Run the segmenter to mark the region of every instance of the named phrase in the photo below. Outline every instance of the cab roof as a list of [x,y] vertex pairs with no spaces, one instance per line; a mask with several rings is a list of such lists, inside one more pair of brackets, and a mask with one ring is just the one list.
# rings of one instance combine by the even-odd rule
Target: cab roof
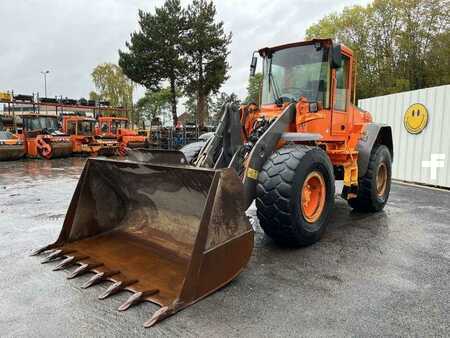
[[[274,52],[285,49],[295,47],[314,44],[315,43],[320,43],[320,44],[325,46],[330,47],[333,45],[333,40],[330,38],[325,38],[323,39],[314,39],[297,42],[279,45],[272,47],[265,47],[258,50],[258,52],[262,57],[265,56],[272,54]],[[347,53],[352,54],[352,52],[348,47],[341,43],[337,43],[340,44],[342,49],[345,49]]]
[[27,113],[19,115],[23,118],[25,117],[25,118],[42,117],[54,118],[58,118],[58,116],[57,115],[34,113]]
[[314,44],[315,42],[331,46],[332,45],[332,41],[331,37],[326,39],[315,39],[285,44],[279,45],[272,47],[265,47],[261,49],[257,50],[261,56],[269,55],[274,52],[280,50],[286,49],[288,48],[301,46]]
[[98,118],[100,119],[98,120],[123,120],[128,121],[128,118],[124,117],[117,117],[107,116],[103,116]]
[[79,116],[67,115],[62,117],[64,118],[62,119],[67,120],[72,120],[85,121],[89,121],[96,122],[96,119],[94,118],[83,116]]

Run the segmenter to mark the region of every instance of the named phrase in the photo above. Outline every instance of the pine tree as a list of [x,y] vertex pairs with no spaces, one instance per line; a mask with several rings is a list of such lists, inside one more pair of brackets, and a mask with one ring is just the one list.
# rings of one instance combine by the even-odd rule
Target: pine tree
[[163,6],[155,9],[155,14],[147,13],[140,10],[138,16],[139,30],[131,34],[130,42],[126,42],[127,52],[119,50],[119,64],[127,76],[134,81],[146,87],[148,90],[156,92],[161,88],[161,84],[166,80],[169,84],[171,99],[171,107],[173,120],[173,124],[177,125],[177,97],[178,89],[182,87],[184,83],[186,68],[181,42],[185,31],[185,23],[182,9],[179,0],[166,0]]
[[187,28],[183,46],[185,52],[188,70],[187,77],[187,81],[185,89],[188,95],[197,96],[197,120],[200,127],[204,127],[207,111],[207,99],[210,94],[218,91],[220,87],[228,78],[227,74],[229,67],[227,60],[229,53],[228,47],[231,41],[231,33],[225,34],[222,21],[216,21],[216,8],[212,1],[200,0],[194,0],[188,7],[185,12]]

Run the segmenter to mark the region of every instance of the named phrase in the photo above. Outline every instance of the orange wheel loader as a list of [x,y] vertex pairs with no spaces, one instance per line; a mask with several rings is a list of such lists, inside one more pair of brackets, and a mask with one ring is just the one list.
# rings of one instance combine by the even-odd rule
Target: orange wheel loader
[[72,144],[69,137],[60,131],[57,116],[53,115],[33,114],[22,114],[23,124],[23,132],[17,136],[24,140],[27,157],[34,158],[42,158],[47,159],[70,156],[72,152]]
[[[49,252],[44,262],[62,259],[54,269],[62,269],[77,263],[77,268],[67,278],[73,278],[89,271],[95,273],[83,286],[88,287],[106,280],[114,282],[99,298],[104,298],[125,289],[133,294],[118,310],[124,310],[143,301],[149,301],[162,306],[144,325],[150,326],[201,299],[229,282],[243,270],[250,258],[253,246],[253,231],[244,212],[255,199],[257,215],[264,232],[280,245],[299,246],[313,244],[323,235],[333,209],[335,194],[335,180],[342,180],[344,184],[342,195],[354,209],[370,212],[380,211],[387,202],[391,185],[392,140],[390,127],[373,122],[370,114],[353,105],[351,93],[354,82],[354,56],[350,49],[329,39],[320,39],[260,49],[259,54],[262,60],[263,78],[260,102],[239,107],[229,104],[224,105],[223,116],[213,137],[209,138],[195,157],[188,161],[183,151],[147,152],[137,161],[88,160],[76,189],[60,234],[55,242],[34,253]],[[252,57],[251,74],[255,72],[258,57]]]
[[142,148],[147,147],[147,138],[128,128],[129,122],[127,118],[123,117],[103,117],[98,118],[99,127],[96,132],[98,139],[104,141],[115,139],[119,142],[119,151],[120,155],[126,155],[127,149]]

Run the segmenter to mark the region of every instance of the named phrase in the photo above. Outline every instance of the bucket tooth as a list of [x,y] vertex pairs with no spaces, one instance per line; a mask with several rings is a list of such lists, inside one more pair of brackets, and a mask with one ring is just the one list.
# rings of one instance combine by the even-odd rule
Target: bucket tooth
[[58,249],[60,250],[56,250],[50,254],[40,262],[43,264],[59,259],[68,254],[71,253],[75,252],[75,250],[66,250]]
[[148,297],[156,294],[159,293],[159,289],[153,289],[146,291],[142,292],[138,292],[131,295],[126,302],[125,302],[117,309],[120,311],[125,311],[129,309],[130,307],[138,304],[144,301],[145,301],[145,297]]
[[134,284],[138,282],[138,281],[134,279],[134,280],[119,281],[111,285],[105,292],[101,294],[98,298],[102,300],[121,291],[128,286]]
[[102,264],[104,263],[83,263],[71,273],[67,276],[67,279],[72,279],[76,277],[80,276],[90,271],[91,270],[104,265]]
[[174,307],[164,306],[155,312],[150,319],[145,322],[144,323],[144,327],[147,328],[151,327],[157,323],[158,322],[168,317],[174,313],[176,311]]
[[86,289],[92,286],[100,283],[104,281],[108,278],[120,273],[121,272],[117,270],[115,271],[101,272],[96,274],[82,285],[82,288]]
[[62,256],[62,250],[55,250],[55,251],[51,253],[45,258],[40,262],[43,264],[44,264],[56,259],[61,256]]
[[36,249],[31,252],[30,256],[34,256],[39,255],[44,252],[47,251],[54,249],[57,246],[54,244],[50,244],[43,247]]
[[63,260],[63,261],[53,268],[53,271],[56,271],[61,270],[70,266],[71,266],[84,259],[88,259],[90,257],[88,256],[72,256]]

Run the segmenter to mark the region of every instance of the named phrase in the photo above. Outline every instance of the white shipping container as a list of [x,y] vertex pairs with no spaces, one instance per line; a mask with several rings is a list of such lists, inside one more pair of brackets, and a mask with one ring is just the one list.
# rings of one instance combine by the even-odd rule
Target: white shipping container
[[[445,187],[450,187],[450,85],[441,86],[405,92],[359,100],[359,107],[371,113],[374,121],[387,124],[392,127],[394,148],[393,178],[409,182],[420,183]],[[410,106],[417,103],[424,105],[428,112],[428,123],[420,133],[414,134],[409,132],[405,126],[405,113]]]

